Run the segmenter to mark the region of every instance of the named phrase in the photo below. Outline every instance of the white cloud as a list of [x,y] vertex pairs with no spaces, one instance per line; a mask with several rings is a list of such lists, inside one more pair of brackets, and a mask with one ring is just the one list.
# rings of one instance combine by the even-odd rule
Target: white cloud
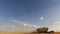
[[29,24],[25,23],[21,23],[20,25],[28,27],[36,27],[36,25]]
[[15,22],[21,25],[21,26],[30,27],[35,27],[35,28],[39,26],[31,24],[30,24],[23,22],[16,20],[12,20],[12,22]]
[[44,17],[40,17],[40,21],[43,22],[44,22]]
[[43,20],[45,18],[41,17],[40,20]]

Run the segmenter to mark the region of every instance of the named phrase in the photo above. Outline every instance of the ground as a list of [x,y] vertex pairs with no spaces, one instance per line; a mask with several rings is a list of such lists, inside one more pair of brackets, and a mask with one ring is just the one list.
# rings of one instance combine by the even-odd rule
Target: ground
[[[0,32],[0,34],[30,34],[32,33],[22,32]],[[56,33],[51,33],[54,34],[60,34],[60,32],[54,32]],[[38,34],[37,32],[36,34]],[[43,33],[42,32],[42,34],[43,34]]]

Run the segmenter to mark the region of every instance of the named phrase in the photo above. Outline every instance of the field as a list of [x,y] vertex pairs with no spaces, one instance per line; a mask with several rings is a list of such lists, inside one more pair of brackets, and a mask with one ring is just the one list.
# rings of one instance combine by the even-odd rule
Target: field
[[[37,33],[25,32],[0,32],[0,34],[44,34],[42,33]],[[55,33],[50,33],[53,34],[60,34],[60,32],[53,32]],[[44,33],[47,34],[49,33]]]
[[[0,34],[32,34],[27,32],[0,32]],[[55,32],[55,33],[53,33],[53,34],[60,34],[60,32]],[[35,34],[38,34],[38,33],[35,33]],[[43,34],[43,33],[40,33]],[[48,33],[47,33],[48,34]],[[51,34],[52,34],[52,33]]]
[[56,32],[53,34],[60,34],[60,32]]
[[27,32],[0,32],[0,34],[30,34]]

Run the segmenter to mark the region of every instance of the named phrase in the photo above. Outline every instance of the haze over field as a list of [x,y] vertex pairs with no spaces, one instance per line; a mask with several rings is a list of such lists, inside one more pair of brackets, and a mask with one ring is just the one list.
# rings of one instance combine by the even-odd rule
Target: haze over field
[[31,31],[38,27],[43,27],[41,26],[49,27],[49,30],[53,30],[59,32],[60,32],[60,0],[0,0],[0,31]]

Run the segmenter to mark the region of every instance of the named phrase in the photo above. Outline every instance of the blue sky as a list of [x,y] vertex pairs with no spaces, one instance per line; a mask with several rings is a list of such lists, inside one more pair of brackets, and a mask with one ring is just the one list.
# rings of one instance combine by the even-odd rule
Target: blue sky
[[[21,31],[22,30],[22,31],[25,31],[27,29],[27,30],[32,30],[33,29],[33,27],[30,28],[30,27],[24,27],[24,26],[20,25],[22,23],[34,24],[39,26],[48,26],[50,29],[54,29],[56,31],[56,29],[60,29],[58,28],[60,25],[57,25],[57,24],[60,24],[60,0],[0,0],[0,25],[3,26],[3,27],[0,28],[2,30],[5,31],[6,29],[7,31],[14,30],[14,29],[12,29],[12,26],[14,26],[16,30],[20,30]],[[44,18],[44,22],[42,22],[40,21],[40,17],[43,17]],[[17,23],[16,21],[20,21],[21,23]],[[55,26],[57,26],[56,29],[55,29]],[[12,22],[13,19],[13,22]],[[58,23],[56,24],[56,23]],[[7,27],[5,28],[5,27]],[[11,27],[9,28],[9,27]],[[3,25],[4,25],[4,26]],[[10,25],[10,26],[9,25]],[[59,31],[59,30],[58,31]]]

